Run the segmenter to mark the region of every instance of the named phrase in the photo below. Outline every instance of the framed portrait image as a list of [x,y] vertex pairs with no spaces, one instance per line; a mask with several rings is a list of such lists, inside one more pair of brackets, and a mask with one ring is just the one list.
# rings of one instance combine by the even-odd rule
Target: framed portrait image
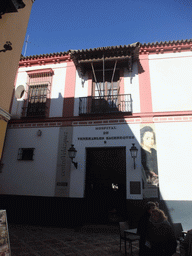
[[155,193],[155,191],[157,192],[158,191],[159,183],[159,173],[158,168],[157,153],[156,136],[154,124],[149,123],[151,124],[142,124],[140,127],[140,134],[141,154],[141,162],[142,174],[143,186],[144,192],[148,192],[146,197],[157,197],[159,193]]

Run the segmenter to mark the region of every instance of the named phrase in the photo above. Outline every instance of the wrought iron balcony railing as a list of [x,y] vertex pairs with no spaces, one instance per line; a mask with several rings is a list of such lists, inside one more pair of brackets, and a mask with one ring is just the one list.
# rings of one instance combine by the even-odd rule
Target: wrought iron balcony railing
[[41,103],[37,102],[39,103],[29,103],[27,107],[23,107],[22,116],[23,117],[45,117],[47,115],[48,107],[47,108],[46,103]]
[[92,114],[98,114],[117,113],[121,113],[123,112],[132,113],[132,103],[131,94],[123,94],[119,95],[111,95],[101,96],[103,97],[98,96],[80,97],[79,100],[79,115]]

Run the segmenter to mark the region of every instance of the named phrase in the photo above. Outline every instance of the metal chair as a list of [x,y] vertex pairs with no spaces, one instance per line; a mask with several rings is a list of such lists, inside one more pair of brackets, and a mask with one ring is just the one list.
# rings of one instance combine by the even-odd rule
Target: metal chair
[[181,242],[180,246],[179,250],[180,248],[180,255],[183,256],[192,256],[192,230],[189,230],[186,235],[183,241]]
[[125,242],[125,255],[127,255],[126,248],[126,241],[130,242],[129,243],[129,246],[131,250],[131,256],[132,254],[132,242],[136,241],[140,239],[140,236],[136,234],[127,234],[125,235],[124,231],[129,229],[129,225],[128,222],[119,222],[120,239],[120,251],[121,249],[121,240],[124,240]]
[[184,239],[186,232],[183,231],[183,228],[181,223],[173,223],[172,226],[173,224],[173,229],[175,234],[176,240],[181,243]]

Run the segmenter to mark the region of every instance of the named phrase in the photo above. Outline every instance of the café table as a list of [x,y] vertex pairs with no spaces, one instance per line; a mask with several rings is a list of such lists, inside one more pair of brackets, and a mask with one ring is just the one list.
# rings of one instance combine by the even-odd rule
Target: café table
[[124,236],[125,240],[124,238],[125,246],[125,256],[127,255],[126,245],[126,241],[129,241],[129,243],[131,246],[131,256],[132,254],[132,242],[140,239],[140,237],[137,233],[137,228],[133,229],[124,230]]

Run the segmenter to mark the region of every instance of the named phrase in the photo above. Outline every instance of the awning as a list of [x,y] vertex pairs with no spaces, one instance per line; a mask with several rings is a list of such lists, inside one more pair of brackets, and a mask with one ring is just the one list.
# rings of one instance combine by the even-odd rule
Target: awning
[[135,43],[128,45],[120,46],[104,47],[91,49],[81,50],[71,50],[69,51],[71,58],[74,62],[77,67],[79,67],[82,73],[85,74],[85,72],[90,70],[92,69],[92,65],[94,65],[95,70],[99,69],[103,69],[103,62],[105,66],[105,69],[113,69],[115,61],[116,62],[118,63],[116,69],[126,67],[130,72],[132,69],[132,63],[138,59],[139,53],[139,49],[140,43]]

